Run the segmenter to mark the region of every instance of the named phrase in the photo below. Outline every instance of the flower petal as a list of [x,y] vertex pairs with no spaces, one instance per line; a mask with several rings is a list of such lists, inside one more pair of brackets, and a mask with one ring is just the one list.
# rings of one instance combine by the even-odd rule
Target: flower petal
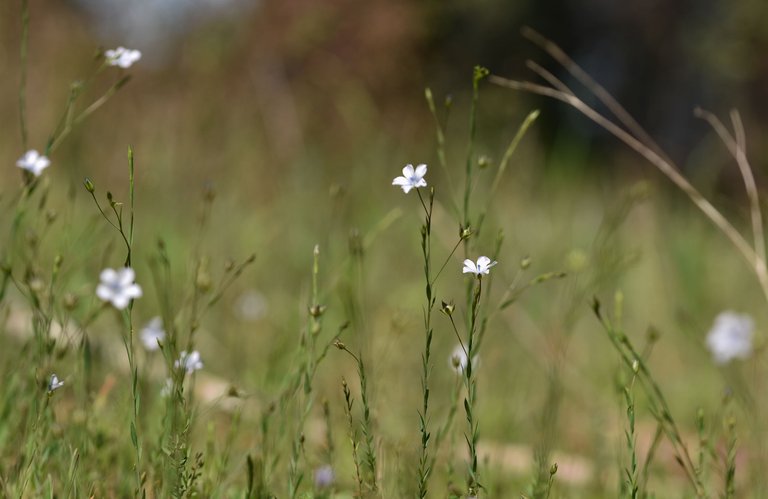
[[392,182],[392,185],[396,185],[401,186],[405,185],[410,184],[410,180],[405,177],[401,176],[397,176],[399,177],[394,178]]
[[411,178],[414,174],[414,169],[412,165],[413,164],[409,164],[404,167],[402,171],[403,175],[407,178]]
[[418,178],[424,177],[424,176],[427,172],[427,165],[425,164],[420,164],[416,167],[415,172],[415,176],[420,177]]
[[124,268],[119,270],[118,273],[119,284],[122,286],[127,286],[133,283],[135,279],[135,273],[133,269],[129,267]]
[[465,259],[463,263],[464,265],[463,269],[463,273],[477,273],[477,268],[475,264],[476,263],[471,260],[467,259]]
[[142,291],[141,287],[137,284],[133,284],[124,289],[123,294],[130,298],[138,298],[142,296]]
[[110,268],[108,268],[103,270],[100,274],[100,278],[101,282],[105,284],[109,284],[117,281],[118,275],[116,271]]
[[122,310],[127,307],[130,301],[130,297],[129,297],[124,294],[119,294],[112,297],[111,302],[116,309]]
[[110,301],[114,295],[113,291],[110,287],[103,284],[98,284],[96,291],[97,297],[103,301]]

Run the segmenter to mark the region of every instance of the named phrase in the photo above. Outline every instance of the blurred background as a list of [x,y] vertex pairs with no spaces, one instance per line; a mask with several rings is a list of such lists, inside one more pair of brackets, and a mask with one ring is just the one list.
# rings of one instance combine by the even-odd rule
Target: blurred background
[[[768,4],[760,0],[724,0],[617,2],[607,0],[483,1],[345,0],[199,0],[73,0],[32,2],[27,96],[31,147],[42,149],[63,110],[70,83],[87,77],[98,66],[101,50],[121,45],[142,50],[143,58],[130,71],[132,81],[73,133],[52,158],[51,190],[92,246],[108,255],[101,242],[114,236],[97,217],[81,184],[85,176],[123,200],[127,195],[126,149],[131,144],[136,154],[138,247],[152,248],[161,236],[176,259],[180,283],[189,276],[192,243],[200,237],[197,219],[205,192],[216,192],[209,228],[200,240],[212,267],[256,253],[257,261],[206,320],[199,340],[208,372],[268,399],[282,378],[304,320],[313,246],[320,243],[330,329],[354,312],[347,296],[362,295],[368,341],[372,342],[375,404],[402,408],[377,417],[394,450],[413,447],[421,341],[420,206],[390,184],[405,163],[429,163],[428,181],[437,188],[436,236],[443,256],[451,249],[459,226],[448,206],[460,193],[450,191],[436,162],[434,121],[424,99],[424,87],[431,87],[446,126],[449,167],[460,181],[467,147],[472,68],[479,63],[500,76],[529,78],[524,62],[531,57],[573,83],[546,55],[519,35],[529,25],[555,41],[626,107],[709,198],[741,227],[749,227],[742,180],[725,147],[692,111],[697,104],[725,118],[732,107],[744,117],[749,154],[761,192],[768,154]],[[768,319],[755,277],[728,243],[665,178],[607,134],[564,105],[482,83],[475,150],[495,165],[526,115],[535,108],[542,112],[512,160],[479,245],[490,253],[498,229],[505,233],[497,295],[514,277],[520,259],[533,256],[533,272],[568,271],[569,278],[536,288],[494,325],[481,372],[484,437],[503,443],[524,442],[547,425],[558,427],[557,447],[587,457],[594,470],[605,457],[604,422],[619,414],[612,380],[617,362],[585,304],[594,293],[610,302],[616,289],[624,290],[627,324],[641,342],[649,325],[661,330],[663,347],[654,352],[655,365],[682,420],[693,423],[697,407],[717,408],[726,382],[710,361],[702,341],[715,315],[727,307],[754,314],[759,327]],[[22,152],[18,127],[20,4],[9,0],[0,2],[0,178],[3,197],[19,187],[19,175],[12,166]],[[64,266],[82,285],[72,291],[86,297],[102,263],[118,264],[117,256],[96,261],[77,249],[85,239],[63,238],[72,256]],[[363,277],[345,280],[350,241],[374,233],[380,234],[366,250]],[[436,334],[437,378],[451,386],[447,358],[455,345],[444,323]],[[322,394],[337,403],[339,370],[353,376],[353,367],[337,359],[321,375]],[[88,90],[93,100],[123,73],[116,69],[101,73]],[[444,288],[445,298],[462,295],[457,259]],[[596,472],[580,484],[597,490],[613,480]],[[155,291],[150,290],[136,313],[149,320]],[[542,422],[542,410],[567,418],[568,425]],[[150,281],[146,263],[137,264],[139,280]],[[493,175],[485,172],[479,186],[488,185]]]

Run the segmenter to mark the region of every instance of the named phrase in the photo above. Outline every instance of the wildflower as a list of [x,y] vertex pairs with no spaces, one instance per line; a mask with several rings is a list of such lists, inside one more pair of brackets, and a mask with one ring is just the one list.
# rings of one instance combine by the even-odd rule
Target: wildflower
[[314,470],[314,479],[315,487],[319,489],[329,487],[334,483],[335,475],[333,469],[330,465],[326,464],[319,467]]
[[497,264],[497,261],[491,261],[487,256],[482,256],[478,258],[476,263],[468,259],[464,260],[463,273],[472,273],[479,277],[484,274],[486,275],[489,274],[490,268]]
[[[449,359],[451,367],[455,370],[457,374],[462,375],[467,366],[467,355],[463,346],[459,344],[454,349]],[[472,360],[472,368],[475,369],[479,364],[479,358],[476,354]]]
[[48,392],[49,394],[53,392],[64,385],[64,382],[59,380],[59,379],[55,373],[52,373],[48,384]]
[[156,351],[159,347],[159,343],[165,339],[166,334],[163,328],[162,319],[159,317],[155,317],[140,331],[140,338],[146,350],[151,351]]
[[16,162],[16,166],[25,170],[37,177],[42,173],[42,171],[50,165],[50,160],[45,156],[40,154],[35,150],[29,150]]
[[183,351],[180,354],[179,359],[174,362],[174,367],[177,368],[183,367],[186,371],[187,374],[191,374],[198,370],[203,369],[203,363],[200,356],[199,352],[195,350],[190,353]]
[[141,58],[141,51],[129,49],[121,46],[114,49],[106,50],[104,54],[107,64],[114,66],[118,66],[122,68],[127,69]]
[[399,176],[393,179],[392,184],[399,186],[403,189],[404,193],[408,193],[412,188],[426,187],[428,182],[423,178],[427,172],[427,164],[420,164],[414,169],[413,164],[408,164],[402,169],[403,176]]
[[103,301],[107,301],[111,302],[113,306],[119,310],[124,309],[129,303],[131,299],[142,297],[142,291],[139,285],[134,283],[135,273],[129,266],[118,270],[108,268],[102,271],[100,275],[100,283],[96,290],[97,296]]
[[751,317],[730,311],[726,311],[719,314],[716,318],[713,326],[709,332],[706,339],[707,346],[712,354],[716,364],[725,364],[736,358],[746,359],[751,354],[754,323]]

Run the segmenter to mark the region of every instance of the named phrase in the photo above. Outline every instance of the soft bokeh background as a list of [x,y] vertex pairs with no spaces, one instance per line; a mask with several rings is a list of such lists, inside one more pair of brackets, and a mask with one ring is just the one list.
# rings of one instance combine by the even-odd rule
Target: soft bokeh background
[[[205,320],[197,340],[209,376],[252,394],[254,421],[286,377],[306,312],[313,245],[320,244],[328,331],[349,318],[352,308],[361,307],[363,319],[342,338],[369,354],[376,423],[381,427],[384,473],[397,474],[400,455],[411,457],[417,451],[422,288],[419,246],[420,205],[389,184],[405,163],[430,163],[429,181],[437,190],[436,234],[439,259],[450,251],[458,230],[446,178],[437,167],[433,121],[422,95],[431,86],[439,106],[451,96],[447,135],[449,165],[455,182],[463,177],[472,68],[477,63],[504,77],[525,75],[525,58],[548,59],[518,34],[528,24],[555,40],[628,108],[690,176],[695,185],[742,228],[748,227],[746,202],[737,168],[713,133],[691,113],[696,104],[725,116],[731,107],[739,108],[745,121],[749,152],[760,189],[766,166],[768,75],[766,5],[758,0],[686,2],[522,1],[485,0],[480,2],[387,0],[169,2],[157,0],[134,2],[77,0],[67,2],[31,2],[28,91],[30,145],[41,150],[63,108],[70,82],[90,75],[100,49],[121,45],[143,50],[143,60],[130,71],[134,79],[72,135],[51,159],[49,194],[64,220],[46,251],[65,254],[65,270],[79,286],[69,290],[88,301],[101,266],[120,264],[115,236],[97,216],[81,183],[85,176],[123,200],[127,195],[126,149],[131,144],[136,155],[138,281],[150,282],[147,262],[160,236],[169,247],[180,290],[189,279],[197,239],[215,275],[227,260],[256,255],[256,261]],[[621,448],[621,405],[615,387],[617,360],[589,310],[589,298],[598,294],[610,309],[615,291],[623,290],[627,330],[639,344],[650,325],[662,332],[651,361],[678,417],[690,430],[699,407],[716,414],[725,386],[744,376],[751,385],[760,363],[720,371],[712,364],[703,339],[717,312],[731,308],[754,315],[760,332],[768,319],[755,277],[721,234],[664,178],[613,138],[561,104],[482,84],[476,152],[492,159],[475,192],[477,209],[507,143],[531,109],[543,111],[511,162],[479,244],[490,254],[497,229],[505,234],[493,297],[512,281],[523,256],[532,256],[530,276],[549,271],[568,271],[568,278],[540,285],[491,323],[479,376],[482,438],[493,452],[486,470],[494,479],[494,497],[510,497],[531,480],[532,450],[546,443],[576,462],[571,478],[563,465],[561,487],[579,497],[598,497],[620,480],[611,466]],[[19,176],[13,165],[21,151],[18,127],[20,9],[17,1],[0,2],[0,182],[3,200],[18,189]],[[446,360],[455,343],[447,323],[438,315],[435,336],[435,418],[445,413],[453,376]],[[318,375],[320,396],[331,401],[335,418],[342,422],[340,376],[354,379],[354,365],[334,350]],[[462,299],[459,255],[446,269],[438,299]],[[349,270],[349,240],[377,233],[357,269]],[[208,230],[200,237],[197,221],[205,191],[216,192]],[[142,323],[157,313],[150,285],[134,311]],[[659,465],[658,483],[683,483],[670,456]],[[201,412],[203,421],[227,425],[227,411],[215,404]],[[91,99],[117,79],[119,71],[107,71],[93,84]],[[255,429],[239,442],[243,454],[256,444]],[[645,414],[640,432],[653,433],[651,418]],[[103,342],[110,342],[110,321],[104,320]],[[2,356],[12,355],[13,343],[6,344]]]

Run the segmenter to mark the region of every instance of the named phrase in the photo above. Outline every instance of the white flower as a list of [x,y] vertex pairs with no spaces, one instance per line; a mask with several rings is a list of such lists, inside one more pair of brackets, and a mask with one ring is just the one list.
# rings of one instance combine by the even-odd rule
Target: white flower
[[754,323],[751,317],[730,311],[726,311],[719,314],[716,318],[713,326],[709,332],[706,339],[707,346],[712,354],[716,364],[725,364],[736,358],[744,359],[750,356],[752,349],[752,343]]
[[[459,344],[454,349],[449,359],[450,364],[457,374],[462,375],[467,365],[467,355],[463,346]],[[479,357],[475,355],[472,361],[472,368],[475,369],[479,366]]]
[[399,176],[393,179],[392,185],[396,185],[401,187],[404,193],[408,193],[412,188],[426,187],[428,182],[423,178],[427,172],[427,164],[419,164],[414,171],[413,164],[408,164],[402,169],[403,176]]
[[191,374],[195,371],[199,370],[203,368],[203,363],[200,356],[199,352],[195,350],[190,353],[183,351],[180,354],[179,359],[174,362],[175,368],[183,367],[186,371],[187,374]]
[[43,170],[50,165],[50,160],[45,156],[41,155],[35,150],[29,150],[16,162],[16,166],[25,170],[31,173],[35,176],[40,176]]
[[489,274],[490,268],[497,264],[497,260],[492,262],[487,256],[482,256],[477,259],[477,263],[473,262],[474,261],[468,259],[464,260],[463,273],[472,273],[478,276],[485,275]]
[[48,384],[48,392],[51,393],[64,385],[64,382],[59,380],[59,379],[55,373],[52,373]]
[[154,317],[140,332],[140,337],[145,348],[149,351],[156,351],[159,347],[158,341],[164,341],[166,334],[163,328],[162,318],[158,317]]
[[314,470],[314,482],[316,488],[324,488],[329,487],[333,484],[335,477],[333,469],[330,465],[326,464],[319,467]]
[[119,310],[124,309],[129,303],[131,299],[142,297],[142,291],[140,286],[134,283],[135,273],[129,266],[118,270],[114,270],[110,268],[103,270],[100,275],[100,283],[96,290],[96,295],[103,301],[107,301],[111,302],[113,306]]
[[129,49],[121,46],[114,49],[106,50],[104,55],[108,64],[112,66],[118,66],[122,68],[127,69],[141,58],[141,51]]

